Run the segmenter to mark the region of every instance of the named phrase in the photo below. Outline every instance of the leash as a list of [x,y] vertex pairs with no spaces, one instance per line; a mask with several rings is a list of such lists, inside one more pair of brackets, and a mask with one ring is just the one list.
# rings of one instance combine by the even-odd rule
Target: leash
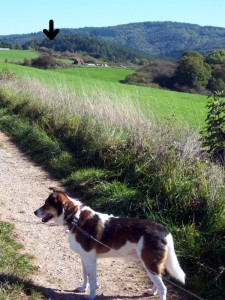
[[[71,224],[72,226],[70,230],[72,229],[76,229],[82,233],[83,235],[89,239],[90,239],[103,246],[109,249],[110,250],[112,250],[116,252],[121,255],[117,250],[113,249],[105,244],[96,239],[90,234],[81,228],[77,223],[78,222],[72,221]],[[128,259],[127,257],[126,259]]]
[[[124,255],[123,255],[118,251],[108,246],[100,241],[96,239],[90,234],[86,231],[84,230],[73,220],[71,223],[71,227],[68,227],[68,232],[71,230],[76,229],[81,232],[84,236],[107,248],[108,249],[117,253],[124,258],[129,261],[131,261],[137,263],[137,261],[131,260],[133,259],[127,257]],[[171,281],[164,276],[160,275],[164,280],[177,288],[198,299],[202,300],[206,300],[208,299],[204,299],[195,294],[180,286]],[[157,275],[160,276],[158,274],[150,271],[153,275]],[[78,222],[78,219],[77,220]]]

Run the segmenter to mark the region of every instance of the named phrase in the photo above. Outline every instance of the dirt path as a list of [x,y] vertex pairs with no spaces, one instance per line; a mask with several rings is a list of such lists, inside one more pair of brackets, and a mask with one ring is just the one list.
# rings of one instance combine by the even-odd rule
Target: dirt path
[[[40,206],[47,197],[49,192],[48,186],[60,186],[60,183],[51,178],[49,174],[29,160],[10,140],[7,136],[0,132],[0,219],[15,224],[14,234],[17,240],[24,245],[24,251],[35,256],[33,263],[38,269],[37,273],[31,277],[35,285],[43,288],[43,292],[46,299],[53,300],[82,299],[82,295],[79,295],[73,292],[74,288],[78,286],[82,279],[81,266],[79,256],[70,250],[68,246],[66,234],[62,227],[57,226],[52,223],[47,224],[43,224],[33,214],[34,210]],[[119,259],[103,259],[98,261],[98,281],[100,286],[97,292],[97,300],[110,299],[159,299],[159,297],[147,297],[143,294],[150,285],[146,274],[139,265]],[[177,295],[167,284],[168,292],[168,299],[184,299],[184,297]]]

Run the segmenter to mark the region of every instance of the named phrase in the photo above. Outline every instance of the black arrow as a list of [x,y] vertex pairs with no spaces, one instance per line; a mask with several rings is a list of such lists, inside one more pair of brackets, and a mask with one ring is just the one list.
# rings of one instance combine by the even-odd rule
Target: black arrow
[[44,28],[43,32],[50,40],[54,40],[54,39],[59,32],[59,29],[55,29],[54,31],[54,22],[55,21],[51,20],[49,22],[49,31],[45,29]]

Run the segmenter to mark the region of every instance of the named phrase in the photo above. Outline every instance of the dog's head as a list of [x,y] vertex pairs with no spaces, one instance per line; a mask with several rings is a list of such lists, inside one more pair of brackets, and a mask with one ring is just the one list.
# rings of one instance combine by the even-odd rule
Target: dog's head
[[46,200],[44,204],[44,205],[37,209],[34,213],[37,217],[42,218],[42,222],[47,222],[51,220],[53,220],[55,221],[63,215],[63,208],[66,197],[67,198],[64,192],[61,190],[57,188],[51,188],[49,189],[53,191]]

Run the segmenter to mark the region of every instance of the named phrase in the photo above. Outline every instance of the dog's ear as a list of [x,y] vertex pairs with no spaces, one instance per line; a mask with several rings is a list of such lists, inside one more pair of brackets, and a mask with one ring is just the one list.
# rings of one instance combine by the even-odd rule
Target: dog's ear
[[54,192],[58,191],[57,190],[57,187],[49,187],[49,191],[50,190]]
[[65,192],[62,188],[56,187],[49,187],[49,189],[56,193],[58,192],[59,193],[65,193]]
[[53,199],[56,204],[58,201],[58,196],[54,191],[53,195]]
[[60,188],[56,187],[49,187],[49,189],[53,191],[50,196],[51,196],[54,202],[57,203],[60,201],[59,193],[60,194],[65,194],[64,190]]

